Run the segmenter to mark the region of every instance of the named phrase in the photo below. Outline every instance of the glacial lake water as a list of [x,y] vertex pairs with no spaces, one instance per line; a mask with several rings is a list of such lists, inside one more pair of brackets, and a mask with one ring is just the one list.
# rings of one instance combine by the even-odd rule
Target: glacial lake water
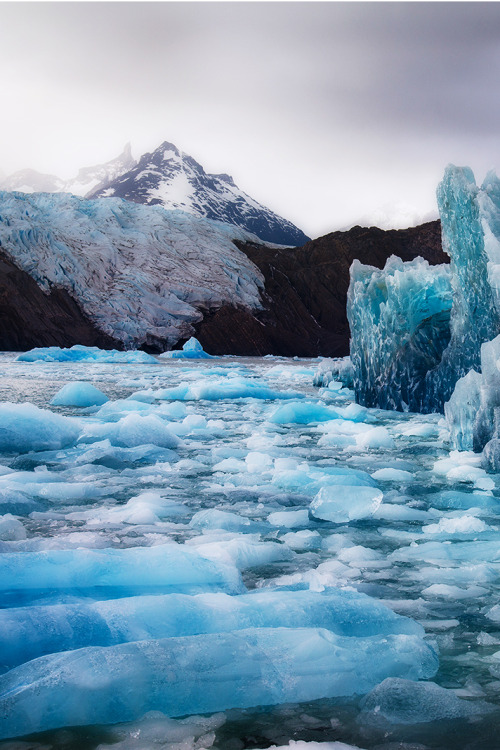
[[[3,612],[13,611],[20,625],[8,631],[13,644],[28,649],[30,636],[21,628],[32,607],[86,606],[96,601],[119,602],[120,598],[176,592],[160,583],[147,589],[147,564],[130,585],[107,585],[97,573],[94,587],[77,575],[85,551],[150,549],[174,543],[240,576],[247,592],[358,592],[385,603],[391,610],[420,624],[426,632],[421,638],[438,654],[439,668],[431,680],[449,692],[409,694],[401,705],[386,698],[369,709],[360,695],[242,708],[226,708],[198,718],[168,719],[160,715],[112,725],[64,726],[0,742],[0,750],[116,748],[130,750],[150,748],[242,750],[288,744],[292,740],[345,743],[369,750],[492,750],[499,747],[500,696],[500,520],[499,477],[483,472],[478,455],[450,453],[442,417],[356,409],[352,392],[338,384],[319,389],[311,385],[318,360],[227,357],[200,361],[162,360],[150,365],[90,363],[15,362],[15,353],[0,353],[0,402],[30,403],[76,421],[76,440],[49,450],[6,450],[0,456],[0,555],[10,555],[9,580],[0,581]],[[89,381],[111,400],[101,409],[49,405],[59,388],[72,381]],[[57,561],[61,550],[73,551],[57,585],[40,563],[31,589],[21,581],[24,559]],[[34,689],[27,705],[39,713],[40,692]],[[163,435],[160,421],[174,437],[170,445]],[[343,469],[356,485],[337,480]],[[232,516],[202,515],[206,510],[221,511]],[[203,582],[186,594],[195,595],[203,591]],[[352,635],[353,655],[358,647],[356,635]],[[381,645],[390,656],[390,640]],[[371,501],[362,499],[371,486]]]

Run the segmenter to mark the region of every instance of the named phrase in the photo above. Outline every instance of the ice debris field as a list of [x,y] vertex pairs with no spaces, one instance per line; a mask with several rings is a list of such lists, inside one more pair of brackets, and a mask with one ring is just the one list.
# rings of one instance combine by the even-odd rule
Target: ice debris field
[[0,354],[0,748],[94,748],[194,750],[286,747],[304,750],[496,747],[500,681],[500,513],[498,476],[481,468],[481,455],[452,449],[444,417],[367,408],[353,403],[351,362],[272,358],[206,358],[190,343],[186,357],[153,357],[139,353],[110,353],[88,348],[34,350],[28,355]]

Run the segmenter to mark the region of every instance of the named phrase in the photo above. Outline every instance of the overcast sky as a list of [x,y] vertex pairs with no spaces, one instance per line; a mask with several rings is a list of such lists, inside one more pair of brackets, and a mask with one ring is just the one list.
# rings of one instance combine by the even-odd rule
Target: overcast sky
[[81,167],[111,159],[131,140],[135,157],[168,139],[195,158],[209,171],[231,173],[242,190],[292,221],[312,237],[359,222],[406,227],[436,213],[435,189],[447,162],[471,165],[479,181],[490,167],[500,167],[500,5],[496,3],[339,3],[335,2],[159,3],[16,3],[0,2],[0,170],[6,174],[27,167],[68,178]]

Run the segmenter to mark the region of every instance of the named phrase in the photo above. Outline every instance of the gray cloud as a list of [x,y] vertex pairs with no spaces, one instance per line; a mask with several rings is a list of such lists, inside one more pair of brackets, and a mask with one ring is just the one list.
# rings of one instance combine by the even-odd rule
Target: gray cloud
[[154,148],[162,139],[172,140],[212,170],[232,172],[243,188],[314,235],[384,210],[395,222],[404,211],[423,215],[434,208],[434,186],[447,161],[469,162],[480,172],[497,161],[500,103],[497,93],[500,56],[500,6],[496,3],[175,3],[0,3],[0,94],[3,104],[0,122],[0,168],[7,172],[27,166],[69,175],[80,166],[112,157],[131,138],[136,152]]

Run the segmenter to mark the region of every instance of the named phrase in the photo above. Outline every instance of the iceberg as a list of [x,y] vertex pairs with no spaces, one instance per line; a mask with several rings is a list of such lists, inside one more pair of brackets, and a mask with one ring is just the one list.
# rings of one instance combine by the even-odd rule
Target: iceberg
[[140,641],[108,647],[91,647],[41,657],[17,667],[0,677],[0,713],[3,717],[0,733],[2,739],[65,726],[115,723],[137,719],[153,709],[172,717],[242,708],[306,701],[327,697],[363,695],[388,676],[416,680],[432,677],[437,670],[438,660],[434,651],[419,636],[402,634],[355,638],[335,635],[324,628],[252,628],[235,632]]
[[313,379],[313,385],[319,387],[328,387],[330,383],[337,381],[347,388],[352,388],[354,383],[354,370],[352,362],[349,356],[341,358],[328,358],[322,359],[316,370]]
[[310,505],[310,513],[317,518],[339,524],[347,523],[372,516],[378,510],[383,498],[383,494],[378,488],[353,485],[346,485],[342,486],[323,486]]
[[141,592],[160,587],[162,592],[172,591],[195,593],[214,589],[230,593],[241,593],[243,589],[239,572],[233,567],[207,559],[186,546],[172,542],[152,547],[138,547],[127,549],[105,549],[43,550],[39,552],[7,553],[0,555],[0,590],[11,592],[24,592],[28,595],[39,592],[98,590],[112,597],[116,591],[120,595],[130,590]]
[[449,429],[452,446],[459,451],[473,450],[477,452],[484,452],[485,465],[494,472],[499,472],[500,465],[500,335],[491,341],[484,343],[480,348],[480,373],[472,369],[463,377],[459,379],[449,400],[444,407],[447,424]]
[[406,263],[392,255],[382,270],[354,261],[351,267],[347,311],[351,332],[351,358],[354,370],[354,387],[357,402],[365,406],[399,410],[427,411],[426,373],[438,365],[450,340],[450,316],[452,301],[450,270],[446,265],[431,267],[428,262],[420,258]]
[[80,345],[75,345],[70,348],[50,347],[35,348],[18,356],[15,361],[24,362],[91,362],[119,364],[158,364],[158,360],[152,356],[143,351],[135,350],[128,351],[108,350],[103,350],[96,347],[91,347]]
[[330,589],[324,592],[267,590],[232,596],[225,593],[147,595],[87,603],[43,605],[0,610],[0,668],[4,670],[47,654],[93,646],[108,646],[141,640],[224,632],[259,627],[274,628],[321,627],[341,636],[349,636],[354,639],[381,635],[402,634],[424,637],[424,629],[411,619],[396,614],[381,602],[357,591]]
[[196,380],[190,383],[182,383],[177,386],[156,390],[152,394],[155,398],[161,400],[171,400],[192,401],[205,400],[214,401],[230,399],[236,399],[253,398],[265,400],[290,399],[298,399],[304,396],[296,391],[282,391],[273,389],[257,380],[237,376],[229,377],[223,381]]
[[41,409],[30,403],[19,404],[4,402],[0,404],[0,451],[24,453],[35,451],[57,450],[74,444],[81,432],[81,425],[77,420],[56,414],[49,410]]
[[80,439],[81,443],[109,440],[111,444],[119,447],[132,448],[144,445],[153,445],[168,448],[177,448],[180,444],[180,440],[160,417],[153,414],[143,415],[132,412],[115,422],[89,425],[83,433]]
[[393,724],[416,724],[448,719],[467,718],[493,710],[493,706],[482,701],[469,702],[458,697],[453,690],[444,688],[433,682],[421,683],[395,677],[389,677],[379,684],[363,699],[362,704],[361,720],[371,722]]
[[[500,181],[492,172],[488,174],[481,188],[477,188],[472,170],[449,165],[437,190],[444,250],[450,255],[450,266],[430,266],[420,259],[407,263],[392,257],[383,271],[353,262],[348,298],[348,316],[352,334],[351,353],[355,373],[354,384],[357,400],[366,406],[425,412],[443,411],[444,403],[449,400],[457,382],[472,369],[478,371],[481,365],[481,345],[497,336],[500,330]],[[463,435],[464,444],[470,444],[470,435]],[[463,439],[457,436],[457,445]]]
[[63,386],[51,400],[51,405],[66,406],[73,406],[82,408],[93,406],[100,406],[108,401],[108,397],[98,389],[90,383],[81,381],[76,381]]
[[181,350],[174,350],[165,352],[159,356],[162,358],[191,359],[202,359],[213,358],[213,356],[204,351],[202,345],[195,337],[191,337],[183,346]]

